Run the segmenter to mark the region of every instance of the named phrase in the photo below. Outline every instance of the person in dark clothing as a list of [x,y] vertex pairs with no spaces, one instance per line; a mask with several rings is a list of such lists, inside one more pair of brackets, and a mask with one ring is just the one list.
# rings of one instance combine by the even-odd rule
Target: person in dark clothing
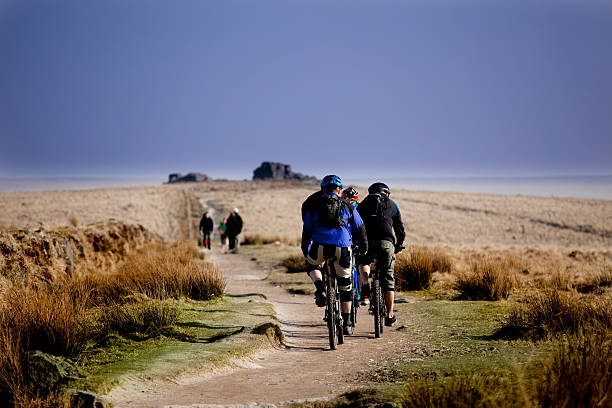
[[395,202],[389,198],[390,190],[386,184],[378,182],[371,185],[368,190],[369,195],[358,205],[357,210],[362,217],[366,228],[368,241],[368,253],[364,256],[358,257],[357,261],[363,284],[361,293],[365,296],[369,296],[370,289],[368,283],[370,265],[375,259],[381,278],[381,285],[384,292],[384,296],[388,314],[385,318],[385,325],[392,326],[396,319],[393,313],[394,293],[395,280],[393,275],[395,263],[395,255],[402,250],[405,237],[405,233],[399,209]]
[[229,240],[229,250],[235,253],[237,244],[237,237],[240,233],[242,229],[243,225],[243,221],[241,217],[238,213],[238,209],[234,208],[226,222],[226,233]]
[[211,235],[214,229],[213,221],[208,212],[205,212],[200,220],[199,229],[202,241],[202,246],[206,247],[211,250]]

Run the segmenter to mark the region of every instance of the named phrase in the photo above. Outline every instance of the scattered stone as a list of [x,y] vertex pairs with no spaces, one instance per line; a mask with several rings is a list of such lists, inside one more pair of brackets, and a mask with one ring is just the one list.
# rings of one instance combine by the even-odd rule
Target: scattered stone
[[110,408],[111,406],[110,402],[104,398],[96,394],[79,390],[71,389],[67,391],[71,398],[71,406],[77,406],[83,408]]

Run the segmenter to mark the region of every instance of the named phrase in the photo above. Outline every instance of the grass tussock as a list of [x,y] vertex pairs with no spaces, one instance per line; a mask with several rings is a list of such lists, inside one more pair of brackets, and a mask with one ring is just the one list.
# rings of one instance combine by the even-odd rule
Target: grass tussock
[[402,252],[396,255],[396,260],[394,273],[396,280],[396,289],[402,291],[428,289],[431,285],[433,272],[450,272],[452,269],[452,262],[449,256],[440,248],[433,248],[413,246],[407,251]]
[[[0,395],[22,398],[39,398],[30,394],[29,353],[36,350],[51,354],[74,358],[79,356],[91,339],[93,323],[86,314],[85,302],[83,298],[73,297],[68,291],[56,290],[48,292],[35,288],[26,289],[15,287],[4,293],[0,307]],[[40,400],[45,401],[44,395]]]
[[612,347],[611,332],[606,330],[582,330],[578,333],[556,339],[551,352],[535,360],[523,369],[512,375],[485,372],[476,374],[463,372],[417,378],[407,382],[400,403],[405,407],[451,407],[455,408],[470,407],[492,408],[511,407],[612,407]]
[[612,407],[612,344],[610,331],[583,331],[577,334],[569,336],[557,343],[550,357],[535,364],[532,370],[539,375],[533,381],[533,394],[541,407]]
[[402,406],[413,408],[466,408],[479,407],[483,408],[522,407],[529,406],[526,400],[526,396],[522,395],[516,383],[516,379],[509,380],[503,376],[496,375],[491,373],[474,374],[462,373],[456,373],[446,376],[432,376],[407,382],[402,400]]
[[293,239],[281,236],[263,236],[260,234],[248,234],[244,236],[242,243],[244,245],[258,245],[279,244],[296,245],[300,242],[297,238]]
[[604,293],[606,288],[612,288],[612,266],[608,264],[601,266],[596,270],[586,274],[585,278],[581,281],[576,283],[574,287],[579,293],[591,293],[600,294]]
[[473,261],[469,272],[458,274],[454,287],[459,293],[459,299],[478,300],[495,300],[506,299],[517,282],[517,264],[512,256],[500,259],[487,258]]
[[38,395],[20,395],[13,399],[12,403],[16,407],[41,408],[73,408],[80,407],[84,404],[79,404],[71,398],[71,396],[65,393],[53,393],[44,396]]
[[562,334],[574,334],[588,328],[600,330],[607,330],[612,329],[612,297],[601,297],[587,296],[571,291],[564,291],[550,290],[537,293],[529,297],[521,304],[514,306],[498,333],[498,336],[506,337],[535,339]]
[[193,257],[199,255],[193,251],[193,247],[185,244],[167,247],[159,244],[153,244],[142,249],[122,263],[114,273],[102,275],[88,275],[80,279],[73,280],[70,284],[74,292],[81,293],[89,293],[92,301],[97,304],[107,304],[122,303],[126,298],[136,294],[141,294],[150,298],[159,299],[187,297],[196,300],[209,300],[222,296],[225,285],[221,274],[214,265],[202,262]]
[[136,338],[146,338],[158,335],[166,328],[176,323],[179,317],[179,310],[165,302],[153,301],[145,301],[131,304],[115,305],[103,309],[98,320],[100,323],[99,331],[102,337],[115,333],[125,337]]
[[75,213],[71,213],[68,215],[68,219],[71,225],[76,228],[79,224],[79,220]]
[[291,255],[285,258],[281,263],[282,266],[286,268],[288,273],[304,272],[306,270],[306,266],[304,256],[300,254],[301,255]]

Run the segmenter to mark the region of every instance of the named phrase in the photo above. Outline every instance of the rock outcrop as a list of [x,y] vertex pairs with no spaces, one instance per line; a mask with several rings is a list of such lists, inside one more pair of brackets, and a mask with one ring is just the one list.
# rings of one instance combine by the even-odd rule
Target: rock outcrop
[[198,173],[188,173],[187,175],[183,175],[180,173],[173,173],[169,175],[168,183],[196,182],[201,182],[211,180],[206,174]]
[[259,167],[253,171],[253,180],[295,180],[307,182],[316,182],[317,178],[300,173],[296,173],[291,170],[291,166],[283,163],[263,162],[260,167]]
[[41,229],[34,231],[23,230],[9,231],[0,231],[0,292],[3,283],[15,282],[28,283],[34,281],[53,282],[66,276],[81,275],[92,269],[110,271],[131,252],[149,243],[162,241],[161,237],[149,231],[140,225],[125,224],[116,220],[109,220],[79,228],[67,227],[63,229],[51,231]]

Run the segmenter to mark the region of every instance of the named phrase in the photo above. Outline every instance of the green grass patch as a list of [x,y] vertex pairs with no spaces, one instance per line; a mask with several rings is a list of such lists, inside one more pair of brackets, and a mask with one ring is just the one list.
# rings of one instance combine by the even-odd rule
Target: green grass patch
[[[309,295],[314,293],[314,286],[309,276],[304,272],[288,273],[287,267],[282,265],[284,259],[295,256],[298,249],[294,246],[259,245],[261,246],[252,245],[247,247],[242,247],[241,251],[249,255],[256,261],[258,265],[269,270],[269,274],[266,279],[271,283],[281,287],[293,294],[304,294]],[[302,257],[302,265],[305,263]]]
[[88,374],[86,379],[75,381],[69,386],[94,392],[105,393],[119,383],[133,383],[134,379],[150,380],[206,371],[211,371],[230,363],[232,359],[239,359],[279,341],[275,331],[276,319],[272,305],[260,301],[250,302],[248,300],[260,300],[260,296],[254,295],[250,297],[233,298],[227,297],[220,300],[207,302],[186,300],[170,301],[172,307],[179,311],[179,315],[172,325],[163,325],[154,337],[148,336],[120,335],[115,331],[99,341],[96,346],[83,353],[78,363]]

